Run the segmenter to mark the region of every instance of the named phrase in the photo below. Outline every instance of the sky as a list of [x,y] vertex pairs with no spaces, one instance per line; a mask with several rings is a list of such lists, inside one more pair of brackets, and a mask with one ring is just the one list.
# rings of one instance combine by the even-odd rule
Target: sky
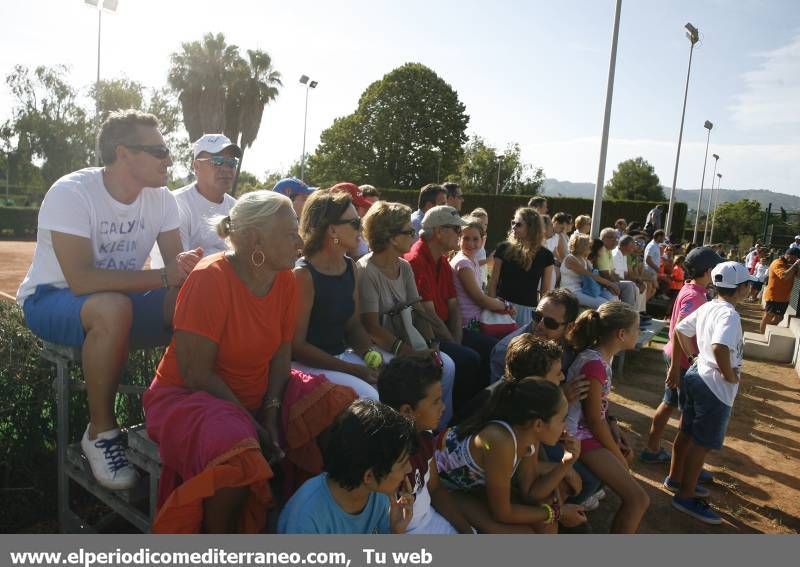
[[[519,142],[523,160],[543,168],[546,176],[576,182],[596,182],[615,7],[614,0],[453,1],[449,0],[342,0],[335,2],[252,0],[120,0],[117,13],[102,15],[101,78],[125,77],[155,88],[165,86],[170,54],[179,50],[181,43],[200,39],[206,32],[220,33],[242,49],[267,50],[285,82],[277,100],[267,107],[257,141],[245,154],[243,168],[263,178],[267,170],[285,170],[302,152],[305,88],[297,81],[303,73],[320,83],[309,95],[306,151],[313,152],[321,133],[337,117],[354,112],[360,95],[369,84],[406,62],[420,62],[430,67],[456,90],[470,117],[468,135],[478,135],[497,148]],[[700,188],[706,142],[705,119],[713,122],[708,160],[717,152],[723,189],[768,189],[800,196],[800,1],[788,0],[623,0],[605,180],[620,161],[640,155],[653,164],[664,186],[672,186],[689,52],[684,26],[689,21],[700,30],[700,43],[694,48],[677,185],[687,190]],[[1,1],[0,20],[6,23],[0,41],[0,73],[6,77],[16,65],[70,65],[70,81],[85,95],[95,79],[97,60],[97,12],[81,0]],[[8,119],[13,98],[4,83],[0,85],[0,123]]]

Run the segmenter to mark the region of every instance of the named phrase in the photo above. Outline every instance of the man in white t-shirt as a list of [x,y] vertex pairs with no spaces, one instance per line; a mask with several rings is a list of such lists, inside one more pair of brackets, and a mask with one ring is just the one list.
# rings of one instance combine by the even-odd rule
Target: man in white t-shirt
[[[672,499],[673,507],[701,521],[712,524],[721,524],[721,519],[704,500],[698,498],[697,482],[707,454],[711,450],[722,448],[733,404],[738,391],[743,355],[743,336],[740,317],[734,307],[749,294],[751,282],[756,280],[742,263],[728,261],[718,264],[711,270],[711,280],[719,296],[713,301],[706,303],[678,323],[674,328],[673,361],[684,353],[695,362],[678,383],[679,401],[682,413],[679,434],[675,441],[670,472],[663,485],[677,494]],[[696,348],[692,340],[693,336],[696,340]]]
[[612,250],[612,265],[615,275],[621,280],[632,281],[635,285],[635,293],[636,309],[641,313],[646,311],[647,296],[646,295],[646,285],[636,275],[631,273],[628,267],[628,257],[635,252],[636,246],[635,239],[629,235],[624,235],[619,239],[617,247]]
[[[126,459],[124,444],[114,416],[114,401],[121,372],[129,348],[168,343],[171,333],[171,322],[177,290],[199,259],[201,251],[182,252],[178,228],[179,220],[175,199],[165,186],[172,161],[155,116],[131,110],[112,113],[100,128],[99,147],[105,167],[83,169],[62,177],[47,191],[39,212],[36,248],[32,264],[16,295],[28,326],[40,339],[82,349],[82,364],[91,419],[80,443],[98,483],[114,490],[132,487],[137,475]],[[168,262],[166,267],[158,270],[142,270],[155,241]]]
[[[206,134],[193,143],[193,167],[196,177],[196,181],[173,192],[178,206],[180,217],[180,237],[184,251],[201,248],[205,256],[226,250],[227,246],[211,224],[211,219],[218,216],[226,216],[237,200],[228,193],[232,188],[241,152],[239,147],[222,134]],[[151,268],[160,268],[165,265],[156,245],[151,252]]]
[[660,245],[665,241],[665,234],[663,230],[656,230],[653,235],[652,240],[647,245],[645,249],[644,260],[645,258],[645,270],[654,274],[658,274],[661,263],[661,252]]

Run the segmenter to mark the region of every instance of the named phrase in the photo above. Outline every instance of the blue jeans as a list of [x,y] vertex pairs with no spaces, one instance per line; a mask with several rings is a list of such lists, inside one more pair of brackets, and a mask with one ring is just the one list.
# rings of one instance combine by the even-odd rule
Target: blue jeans
[[698,445],[710,449],[721,449],[723,444],[732,409],[721,401],[717,397],[708,387],[697,372],[697,366],[693,365],[685,374],[679,392],[680,405],[682,413],[681,424],[681,431],[691,436]]

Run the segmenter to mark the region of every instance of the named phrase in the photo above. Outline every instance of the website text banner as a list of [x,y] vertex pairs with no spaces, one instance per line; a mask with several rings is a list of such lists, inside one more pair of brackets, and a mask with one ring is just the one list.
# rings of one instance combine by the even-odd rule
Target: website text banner
[[0,566],[48,567],[65,566],[100,567],[112,566],[157,567],[167,566],[240,567],[404,567],[408,566],[443,567],[457,566],[508,567],[524,566],[583,567],[587,565],[612,565],[616,567],[673,567],[677,564],[684,566],[762,567],[767,564],[781,566],[795,564],[800,554],[800,538],[793,536],[725,535],[678,536],[656,535],[622,536],[582,535],[536,536],[256,536],[27,535],[0,535]]

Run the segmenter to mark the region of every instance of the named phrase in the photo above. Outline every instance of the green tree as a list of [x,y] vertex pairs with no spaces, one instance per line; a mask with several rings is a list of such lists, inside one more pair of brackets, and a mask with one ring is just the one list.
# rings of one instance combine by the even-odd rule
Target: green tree
[[764,213],[758,200],[744,199],[734,202],[726,202],[718,205],[715,216],[712,215],[714,230],[714,240],[717,242],[738,243],[740,238],[744,236],[751,236],[754,240],[760,237],[763,229]]
[[242,170],[239,174],[237,182],[237,191],[241,194],[253,191],[267,188],[259,180],[255,175],[247,171]]
[[658,177],[655,173],[653,166],[642,157],[638,157],[621,162],[613,174],[611,180],[605,185],[605,195],[606,199],[619,200],[661,201],[666,199]]
[[131,109],[144,110],[144,87],[138,82],[123,78],[101,81],[98,85],[93,85],[90,91],[91,96],[96,102],[96,106],[99,116],[99,123],[103,122],[111,112],[124,109]]
[[465,192],[488,193],[495,193],[498,186],[498,161],[499,163],[499,191],[506,194],[531,195],[538,193],[544,181],[543,169],[534,167],[521,161],[521,152],[518,144],[510,144],[503,153],[499,155],[495,148],[486,145],[485,141],[478,136],[474,136],[464,147],[463,157],[458,168],[458,175],[448,177],[458,181]]
[[408,63],[392,71],[368,87],[361,96],[356,111],[348,116],[337,118],[332,125],[321,134],[319,146],[308,161],[306,177],[316,184],[347,180],[387,187],[417,188],[427,182],[456,172],[463,152],[462,147],[467,138],[465,133],[469,118],[454,89],[429,68],[417,63]]
[[89,165],[94,147],[94,127],[85,110],[77,103],[75,90],[67,81],[68,67],[61,65],[51,67],[39,66],[32,71],[24,66],[18,64],[6,79],[14,100],[10,118],[3,127],[6,141],[16,140],[15,155],[22,163],[41,162],[41,175],[47,187],[61,176]]

